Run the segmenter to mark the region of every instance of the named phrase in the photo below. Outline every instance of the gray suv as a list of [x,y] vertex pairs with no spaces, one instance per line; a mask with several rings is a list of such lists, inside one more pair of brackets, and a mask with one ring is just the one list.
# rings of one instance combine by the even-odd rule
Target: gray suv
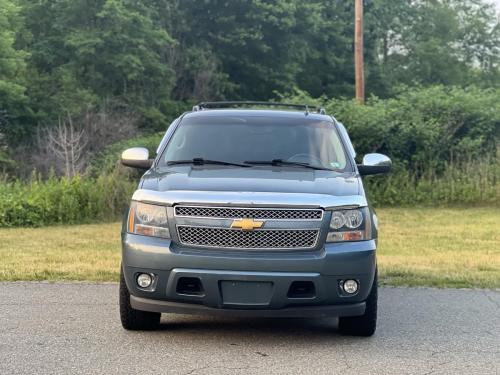
[[[367,201],[361,176],[389,172],[391,159],[379,154],[365,154],[362,164],[356,166],[354,149],[344,126],[322,109],[282,103],[236,102],[213,102],[200,104],[174,121],[168,129],[153,161],[146,148],[133,148],[122,152],[123,165],[146,170],[133,197],[123,222],[120,291],[120,311],[123,328],[132,330],[153,329],[159,325],[161,313],[185,313],[272,317],[339,317],[339,330],[345,334],[369,336],[375,332],[377,313],[377,217]],[[263,104],[271,109],[254,109]]]

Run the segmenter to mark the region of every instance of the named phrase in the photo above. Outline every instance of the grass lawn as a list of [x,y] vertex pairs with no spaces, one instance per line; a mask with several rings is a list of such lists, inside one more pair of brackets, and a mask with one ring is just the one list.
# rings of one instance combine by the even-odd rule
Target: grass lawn
[[[416,208],[378,209],[380,229],[378,258],[381,284],[389,285],[500,288],[500,210],[496,208],[452,209]],[[118,280],[120,256],[120,223],[36,228],[0,229],[0,280],[67,280],[112,281]]]

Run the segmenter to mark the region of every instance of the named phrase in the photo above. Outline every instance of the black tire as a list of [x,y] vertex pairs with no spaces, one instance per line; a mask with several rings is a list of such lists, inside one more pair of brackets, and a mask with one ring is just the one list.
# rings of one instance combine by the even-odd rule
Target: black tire
[[353,317],[339,317],[339,330],[343,335],[360,336],[370,337],[376,332],[377,314],[378,286],[377,280],[378,279],[376,271],[371,291],[366,301],[366,309],[364,315]]
[[130,302],[130,294],[126,285],[123,273],[121,269],[120,278],[119,296],[120,314],[121,322],[124,329],[129,330],[152,330],[157,328],[160,321],[161,313],[140,311],[132,308]]

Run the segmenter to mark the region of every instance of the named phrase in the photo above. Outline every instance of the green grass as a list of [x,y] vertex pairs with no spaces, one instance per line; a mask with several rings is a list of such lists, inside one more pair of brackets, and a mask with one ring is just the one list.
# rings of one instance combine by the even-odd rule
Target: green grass
[[381,226],[379,237],[379,261],[382,283],[392,285],[498,288],[500,287],[500,208],[473,208],[451,209],[432,208],[418,209],[379,209]]
[[[387,285],[500,288],[500,210],[493,208],[455,209],[411,208],[378,209],[380,221],[379,250],[378,257],[381,283]],[[108,224],[0,229],[0,280],[6,281],[19,280],[44,280],[117,281],[120,261],[120,223]]]
[[0,280],[46,280],[117,281],[120,261],[120,223],[111,224],[78,225],[70,226],[54,226],[38,228],[22,228],[0,229]]

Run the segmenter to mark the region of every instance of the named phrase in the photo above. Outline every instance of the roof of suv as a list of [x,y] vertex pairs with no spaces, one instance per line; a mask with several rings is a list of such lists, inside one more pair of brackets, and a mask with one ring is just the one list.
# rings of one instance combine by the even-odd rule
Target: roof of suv
[[185,118],[204,117],[210,116],[227,117],[239,116],[246,117],[258,117],[281,118],[294,118],[296,119],[301,117],[308,120],[328,121],[332,123],[332,118],[328,115],[313,112],[295,111],[290,110],[248,109],[205,109],[203,110],[189,112],[184,115]]

